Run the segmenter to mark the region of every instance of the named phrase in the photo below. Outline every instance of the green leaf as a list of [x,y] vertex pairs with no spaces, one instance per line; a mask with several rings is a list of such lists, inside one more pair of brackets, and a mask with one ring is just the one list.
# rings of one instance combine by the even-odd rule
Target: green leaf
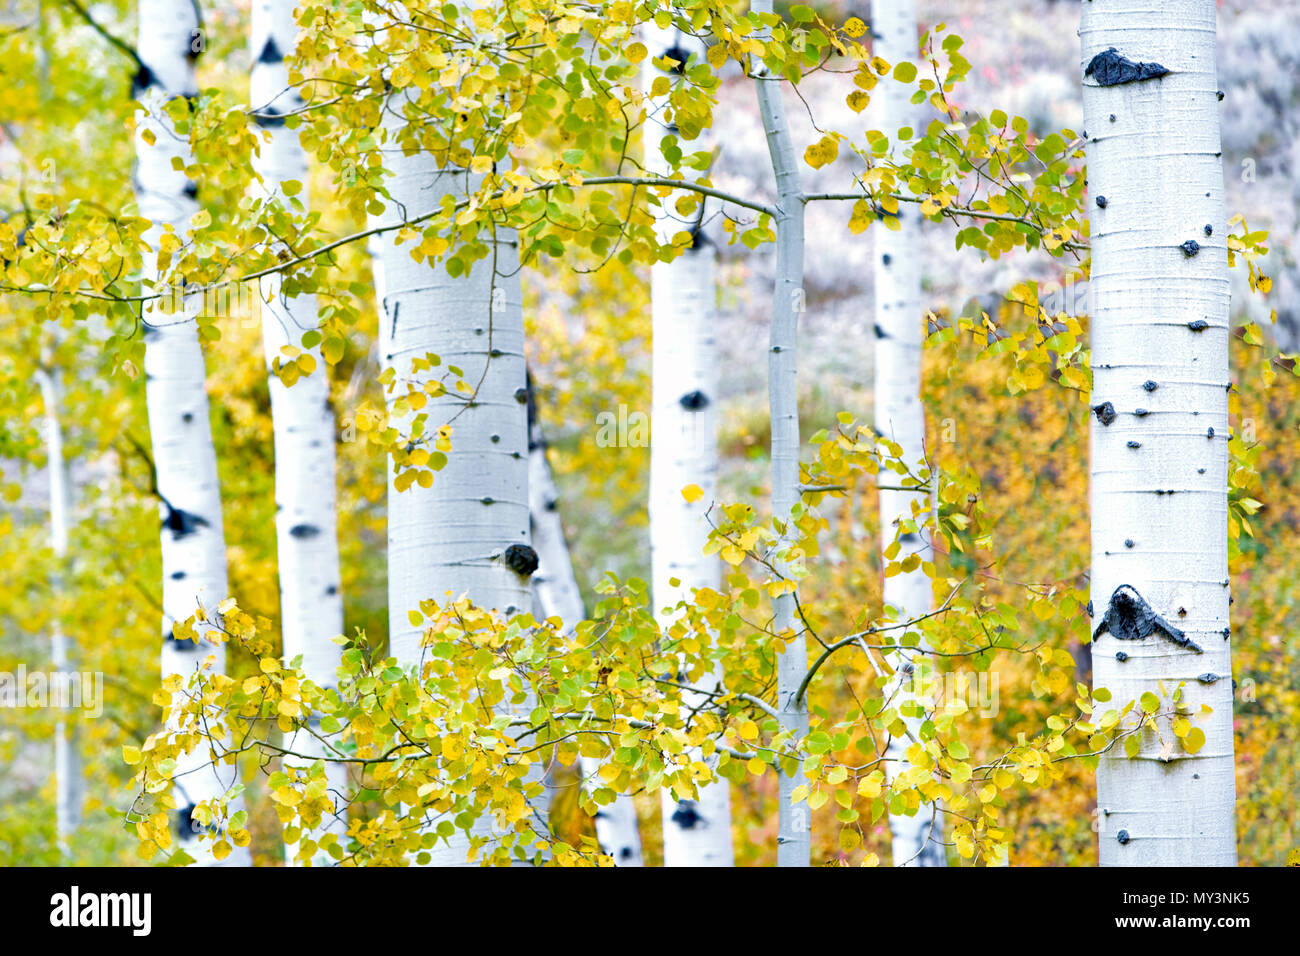
[[808,736],[805,743],[806,748],[810,754],[821,754],[825,753],[831,749],[832,743],[830,736],[823,731],[817,731]]

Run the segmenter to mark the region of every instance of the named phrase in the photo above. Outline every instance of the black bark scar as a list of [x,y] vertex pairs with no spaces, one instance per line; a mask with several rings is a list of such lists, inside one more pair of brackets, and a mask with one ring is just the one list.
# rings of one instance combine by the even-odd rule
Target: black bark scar
[[283,62],[284,58],[273,37],[268,37],[258,57],[256,62],[263,64],[277,64]]
[[696,411],[705,407],[710,403],[708,397],[701,390],[695,390],[682,396],[679,400],[679,404],[687,410]]
[[704,823],[703,817],[697,813],[695,801],[683,800],[678,803],[670,819],[682,829],[687,830],[692,830]]
[[1191,649],[1198,653],[1203,653],[1202,648],[1187,637],[1184,631],[1174,626],[1157,614],[1134,588],[1128,585],[1121,585],[1114,591],[1104,615],[1094,632],[1093,637],[1094,642],[1104,633],[1110,633],[1118,640],[1142,640],[1154,634],[1158,634],[1177,644]]
[[1135,62],[1119,54],[1113,46],[1104,51],[1096,54],[1088,64],[1084,76],[1093,76],[1099,86],[1111,86],[1163,77],[1171,72],[1161,64],[1152,62]]
[[539,558],[535,550],[528,545],[512,544],[504,552],[505,565],[521,577],[528,577],[536,571],[539,565]]
[[168,510],[167,517],[163,519],[163,525],[171,532],[175,541],[197,532],[199,528],[209,526],[209,522],[201,516],[173,507],[164,498],[164,504]]

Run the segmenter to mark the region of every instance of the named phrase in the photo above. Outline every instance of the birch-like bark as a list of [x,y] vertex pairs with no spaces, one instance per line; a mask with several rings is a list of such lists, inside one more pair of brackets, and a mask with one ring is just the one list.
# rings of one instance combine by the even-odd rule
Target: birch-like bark
[[[1211,0],[1093,0],[1084,4],[1080,31],[1084,118],[1089,180],[1092,260],[1090,294],[1093,383],[1091,433],[1092,594],[1094,687],[1110,689],[1115,707],[1152,691],[1166,713],[1178,686],[1206,740],[1196,754],[1183,749],[1161,718],[1162,743],[1150,730],[1142,731],[1138,756],[1129,759],[1118,742],[1101,759],[1098,771],[1100,864],[1147,866],[1236,865],[1227,529],[1229,342],[1229,287],[1215,56],[1216,4]],[[1203,704],[1214,710],[1207,718],[1196,713]]]
[[[335,426],[327,369],[318,346],[304,350],[316,360],[316,370],[287,387],[273,371],[268,377],[274,431],[277,550],[281,599],[281,629],[286,663],[301,655],[304,675],[322,688],[336,686],[341,648],[332,640],[344,630],[337,536]],[[258,116],[256,122],[269,136],[254,159],[254,170],[263,178],[257,192],[264,198],[288,203],[280,184],[291,181],[302,184],[297,201],[308,202],[308,163],[297,134],[272,114],[285,114],[300,107],[302,101],[290,84],[285,58],[296,46],[295,0],[256,0],[252,11],[250,101]],[[302,334],[318,325],[315,295],[283,296],[279,274],[259,280],[265,356],[269,372],[284,346],[301,347]],[[342,798],[348,792],[346,767],[338,763],[325,764],[330,791]],[[323,821],[311,834],[316,841],[330,830],[343,840],[347,820],[341,815]],[[316,738],[301,734],[290,749],[324,757],[324,749]],[[296,851],[292,844],[285,847],[290,861]],[[317,860],[326,864],[330,858],[322,853]]]
[[[681,221],[670,195],[655,214],[660,241],[666,243],[683,230],[693,234],[692,246],[671,262],[655,262],[651,269],[652,333],[652,426],[649,505],[652,561],[652,596],[660,626],[666,630],[676,615],[668,610],[700,588],[718,589],[722,578],[719,559],[703,554],[709,531],[707,513],[717,497],[717,352],[715,340],[716,251],[702,230],[706,207],[703,200],[691,221]],[[675,796],[666,787],[662,792],[664,866],[733,866],[729,781],[721,779],[699,788],[697,796]],[[642,28],[648,54],[643,66],[643,87],[648,98],[655,78],[666,74],[654,62],[665,55],[679,64],[678,71],[703,59],[706,49],[701,39],[672,27],[659,29],[652,21]],[[644,139],[646,170],[666,176],[670,170],[659,144],[663,137],[677,132],[667,97],[649,97]],[[696,484],[703,493],[694,503],[683,498],[682,488]],[[686,705],[693,708],[706,702],[700,694],[687,694]],[[704,683],[721,687],[724,675],[715,671]]]
[[[64,458],[61,419],[61,390],[55,373],[40,369],[36,374],[45,409],[45,425],[48,456],[49,510],[51,545],[56,564],[50,587],[60,596],[64,585],[64,566],[68,549],[70,494],[67,466]],[[77,745],[76,722],[60,714],[56,717],[54,736],[54,768],[56,795],[56,837],[60,854],[68,860],[73,836],[81,821],[81,805],[84,792],[84,784]],[[53,671],[59,675],[69,675],[74,646],[55,617],[50,633]]]
[[[782,98],[782,78],[768,75],[759,60],[752,61],[759,107],[777,185],[776,248],[776,272],[769,345],[769,399],[771,423],[771,492],[773,517],[785,524],[799,498],[799,430],[797,396],[797,330],[799,314],[805,310],[804,279],[804,204],[796,156]],[[791,635],[777,662],[779,724],[798,739],[807,735],[809,722],[806,698],[797,694],[808,668],[805,635],[795,620],[795,595],[787,592],[774,600],[773,630]],[[810,816],[806,804],[795,804],[790,797],[799,783],[802,767],[801,761],[794,773],[780,773],[779,787],[778,866],[809,866],[811,851]],[[772,0],[753,0],[752,11],[761,14],[772,14]],[[778,562],[778,570],[788,570]]]
[[[530,523],[532,543],[540,562],[531,579],[540,617],[560,617],[567,633],[587,616],[575,575],[559,509],[559,496],[547,458],[547,444],[537,411],[531,379],[528,385]],[[629,795],[619,793],[613,803],[601,808],[594,820],[598,844],[620,867],[643,867],[643,858],[635,804]],[[580,766],[586,785],[598,786],[599,759],[580,756]]]
[[[429,489],[416,484],[399,493],[390,466],[388,495],[389,651],[406,667],[421,659],[422,628],[411,625],[407,614],[424,600],[446,601],[464,595],[480,607],[512,615],[531,607],[529,578],[511,569],[508,561],[530,546],[525,368],[517,238],[512,231],[499,229],[492,244],[495,250],[466,276],[451,277],[443,264],[416,263],[408,245],[395,244],[396,230],[383,234],[379,245],[384,287],[381,316],[384,366],[393,368],[399,380],[424,381],[452,365],[462,369],[468,385],[479,385],[470,402],[453,388],[425,405],[431,435],[454,417],[447,465],[435,474]],[[428,152],[406,156],[394,141],[403,122],[400,92],[385,112],[385,166],[393,173],[387,182],[392,198],[383,217],[392,220],[426,214],[437,208],[444,194],[462,198],[475,192],[481,178],[462,169],[442,169]],[[433,849],[433,865],[467,865],[465,839],[459,835]],[[442,364],[431,372],[412,373],[412,359],[437,354]],[[480,835],[490,834],[491,820],[480,819]]]
[[[914,470],[925,460],[925,418],[920,396],[923,326],[921,217],[915,209],[902,202],[897,215],[898,231],[876,226],[874,272],[875,304],[875,426],[878,433],[900,445],[903,461]],[[894,560],[902,561],[914,554],[922,561],[933,560],[929,537],[923,522],[928,506],[928,488],[898,492],[899,474],[882,469],[879,475],[879,504],[882,552],[898,538],[900,547]],[[945,866],[941,825],[930,806],[923,804],[915,815],[889,814],[895,865]],[[892,65],[915,61],[918,42],[913,0],[876,0],[872,7],[873,53]],[[900,621],[916,618],[932,610],[933,595],[930,579],[920,566],[884,579],[883,603],[897,609]],[[898,129],[916,124],[906,88],[886,78],[876,89],[875,104],[882,130],[896,147]],[[896,676],[886,694],[898,708],[917,698],[913,669],[922,661],[909,650],[895,657]],[[909,738],[890,737],[885,768],[892,782],[905,761]],[[918,532],[898,535],[899,521],[913,519],[913,504],[917,507]],[[904,717],[914,732],[920,728],[920,718]]]
[[[205,383],[205,367],[195,320],[201,304],[186,299],[183,309],[168,314],[146,306],[144,317],[146,400],[162,519],[161,546],[163,576],[162,673],[189,675],[210,655],[214,672],[225,672],[225,644],[172,640],[172,625],[192,616],[201,603],[211,619],[228,590],[220,492]],[[194,61],[203,44],[197,6],[189,0],[140,0],[137,51],[148,72],[145,88],[137,91],[142,106],[136,130],[136,197],[140,215],[152,223],[144,237],[151,250],[157,250],[166,224],[183,236],[198,208],[193,184],[183,171],[192,159],[187,138],[177,135],[162,109],[171,98],[196,96]],[[220,796],[237,780],[234,766],[207,767],[207,749],[178,762],[176,775],[179,807],[174,816],[181,847],[201,864],[212,863],[211,842],[199,845],[189,811],[197,803]],[[159,278],[154,253],[146,251],[142,275],[147,289]],[[228,867],[250,864],[248,848],[235,847],[222,863]],[[231,813],[241,810],[242,801],[233,802]]]

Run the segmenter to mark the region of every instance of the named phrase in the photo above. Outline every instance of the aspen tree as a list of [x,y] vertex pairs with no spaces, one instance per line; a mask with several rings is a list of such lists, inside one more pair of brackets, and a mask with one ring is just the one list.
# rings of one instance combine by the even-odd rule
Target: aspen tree
[[[214,672],[225,670],[225,646],[205,640],[211,624],[197,622],[198,642],[173,639],[172,626],[190,618],[201,605],[209,622],[228,593],[222,507],[205,381],[205,365],[196,322],[202,304],[184,294],[162,298],[179,300],[182,308],[167,313],[151,304],[144,311],[146,400],[160,508],[163,581],[162,675],[189,675],[211,657]],[[167,106],[197,96],[194,64],[205,43],[197,5],[189,0],[140,0],[137,52],[144,67],[137,77],[137,95],[142,107],[136,129],[136,197],[140,215],[149,220],[142,278],[147,289],[159,279],[157,252],[174,251],[199,212],[194,184],[184,174],[192,156],[187,137],[177,133]],[[189,754],[178,768],[176,826],[182,848],[201,863],[250,864],[249,850],[222,842],[199,844],[191,813],[196,804],[219,797],[238,781],[234,765],[209,766],[205,754]],[[214,846],[231,850],[218,862]],[[242,803],[236,799],[229,809],[237,813]]]
[[[783,78],[771,74],[756,59],[751,67],[777,189],[776,242],[776,270],[769,337],[768,380],[771,427],[771,502],[773,517],[784,527],[799,499],[799,436],[797,369],[797,335],[799,314],[805,309],[804,270],[804,196],[782,95]],[[788,637],[777,662],[778,702],[781,729],[800,739],[809,731],[807,700],[799,694],[808,670],[806,638],[796,619],[795,594],[788,592],[773,599],[773,630]],[[799,769],[791,773],[783,766],[779,783],[778,866],[809,866],[811,850],[810,818],[807,806],[795,803],[792,796],[799,783],[802,761],[794,761]],[[773,15],[772,0],[756,0],[751,9],[761,15]],[[784,562],[777,561],[778,570],[788,570]]]
[[[722,575],[718,557],[703,553],[710,531],[706,513],[715,501],[717,482],[717,350],[715,341],[716,251],[702,229],[707,207],[702,196],[690,219],[683,221],[669,195],[656,212],[660,243],[671,244],[680,233],[687,233],[691,245],[669,262],[657,261],[651,268],[652,332],[653,343],[650,490],[650,509],[653,599],[660,626],[667,629],[674,615],[667,611],[698,588],[718,589]],[[730,783],[723,777],[690,795],[663,790],[664,866],[730,866],[734,864],[731,834]],[[646,170],[667,175],[670,167],[662,151],[662,141],[679,133],[667,96],[651,96],[654,80],[700,65],[706,49],[702,40],[678,28],[657,28],[652,21],[642,28],[649,54],[642,66],[649,113],[645,127]],[[708,689],[721,685],[724,675],[717,673],[707,676]],[[700,490],[690,501],[682,493],[690,485]],[[703,702],[694,693],[687,696],[690,707]]]
[[1174,866],[1236,864],[1233,708],[1227,532],[1228,495],[1229,287],[1216,69],[1216,4],[1211,0],[1172,0],[1159,4],[1122,0],[1088,0],[1081,9],[1082,90],[1089,180],[1092,263],[1089,289],[1093,378],[1091,436],[1093,683],[1110,692],[1117,707],[1134,699],[1150,723],[1104,753],[1097,770],[1101,865]]
[[[63,431],[60,416],[60,390],[57,372],[40,368],[36,375],[45,408],[46,447],[48,456],[49,512],[51,546],[57,566],[51,586],[57,595],[63,588],[65,570],[63,566],[67,556],[71,506],[68,470],[63,448]],[[77,744],[76,724],[60,714],[55,721],[54,756],[56,837],[60,851],[66,859],[70,853],[72,836],[81,822],[81,806],[84,784]],[[51,627],[51,659],[55,674],[68,677],[75,646],[56,618]]]
[[[390,455],[388,500],[389,648],[400,664],[408,667],[420,661],[423,630],[417,615],[422,601],[468,597],[476,606],[511,616],[531,608],[529,577],[536,567],[536,554],[530,546],[525,361],[518,243],[512,230],[500,228],[489,239],[493,251],[466,273],[450,273],[447,260],[417,262],[394,230],[383,233],[378,243],[383,292],[380,315],[381,364],[392,385],[388,392],[390,412],[412,438],[403,462]],[[400,142],[413,91],[396,90],[385,109],[383,147],[389,197],[381,222],[408,220],[438,208],[444,196],[464,198],[476,192],[482,175],[440,163],[422,147],[407,155]],[[466,838],[458,833],[432,850],[433,865],[467,865]],[[470,391],[439,385],[447,367],[460,368]],[[474,835],[488,837],[492,821],[480,817]],[[411,466],[428,477],[411,481]],[[424,467],[445,460],[439,471]]]
[[[314,295],[286,296],[278,272],[260,279],[260,306],[274,430],[277,552],[281,600],[281,631],[286,662],[302,655],[304,675],[321,687],[335,686],[341,650],[333,639],[344,631],[337,536],[335,421],[329,394],[329,380],[319,343],[302,348],[303,335],[319,325]],[[303,105],[290,83],[285,58],[296,46],[295,0],[256,0],[252,11],[250,97],[256,123],[263,131],[253,168],[261,178],[259,193],[262,199],[307,205],[308,160],[295,131],[286,127],[284,117]],[[340,794],[348,792],[344,764],[326,763],[330,789]],[[319,750],[312,738],[299,738],[292,750]],[[346,827],[342,817],[326,823],[341,836]],[[300,374],[304,354],[315,367],[310,374]],[[284,378],[275,370],[284,362],[291,376]]]
[[[923,320],[921,215],[910,204],[900,203],[894,230],[882,222],[874,228],[875,352],[875,429],[882,438],[897,444],[903,462],[914,475],[926,460],[924,411],[920,398]],[[899,550],[886,561],[933,561],[928,531],[923,518],[928,506],[928,489],[904,490],[903,476],[884,467],[878,472],[882,552],[891,548],[897,538]],[[895,865],[943,866],[946,862],[942,842],[942,824],[933,807],[922,805],[914,815],[891,813],[889,817]],[[917,52],[917,34],[914,4],[909,0],[876,0],[872,7],[873,53],[892,65],[914,62]],[[933,610],[931,579],[919,564],[884,579],[883,602],[897,610],[900,620],[914,619]],[[896,151],[900,149],[899,129],[911,126],[915,113],[906,88],[886,77],[873,96],[879,123]],[[901,651],[895,660],[896,676],[887,695],[900,710],[914,705],[916,684],[924,678],[925,655]],[[910,743],[907,737],[890,736],[886,772],[895,775]],[[920,717],[904,715],[912,730],[920,727]]]

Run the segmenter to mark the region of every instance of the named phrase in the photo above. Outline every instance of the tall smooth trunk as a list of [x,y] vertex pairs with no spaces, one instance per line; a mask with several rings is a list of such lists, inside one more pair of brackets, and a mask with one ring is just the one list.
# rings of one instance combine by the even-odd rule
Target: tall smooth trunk
[[[144,318],[146,400],[162,518],[161,547],[163,577],[162,674],[190,674],[208,656],[215,657],[215,672],[225,672],[225,644],[172,640],[172,625],[191,617],[201,603],[211,617],[227,593],[227,572],[220,492],[205,382],[205,367],[195,321],[201,304],[187,299],[182,310],[168,314],[146,307]],[[161,108],[173,98],[197,95],[193,61],[202,44],[197,7],[189,0],[140,0],[137,52],[149,71],[147,87],[137,93],[146,110],[138,114],[136,196],[140,215],[152,221],[145,240],[156,251],[166,223],[183,236],[198,208],[193,186],[182,169],[192,160],[187,138],[177,136]],[[211,863],[210,842],[199,848],[189,810],[198,802],[220,796],[237,780],[234,766],[207,767],[206,750],[178,763],[176,787],[181,797],[175,823],[182,847],[200,863]],[[146,252],[142,276],[147,284],[158,279],[155,256]],[[248,849],[236,847],[223,861],[225,865],[249,865]]]
[[[304,350],[315,359],[316,370],[287,387],[273,371],[269,376],[275,451],[276,525],[284,660],[301,656],[305,676],[321,687],[335,687],[341,648],[332,640],[344,631],[337,534],[335,424],[327,370],[318,346]],[[259,194],[288,203],[280,184],[291,181],[302,184],[297,199],[305,205],[308,198],[308,163],[297,134],[273,114],[284,115],[303,105],[295,89],[290,88],[285,58],[296,46],[295,0],[256,0],[252,11],[250,97],[259,124],[269,135],[269,142],[262,141],[253,167],[262,178]],[[314,295],[283,296],[279,274],[259,280],[265,357],[269,371],[285,346],[301,347],[302,333],[319,325]],[[326,773],[332,793],[347,793],[347,773],[343,764],[327,763]],[[325,755],[318,739],[300,734],[290,749],[316,756]],[[316,840],[329,829],[342,838],[347,824],[341,816],[324,822],[312,834]]]
[[[530,524],[532,541],[539,563],[531,581],[541,617],[559,617],[568,632],[586,617],[586,611],[576,579],[558,505],[559,497],[547,458],[547,445],[536,407],[534,388],[530,379],[528,387]],[[616,866],[637,867],[644,865],[635,804],[629,795],[619,794],[612,803],[601,808],[594,820],[598,843],[602,850],[614,860]],[[598,786],[599,759],[582,756],[580,760],[581,771],[589,786]]]
[[[64,586],[64,565],[68,550],[70,495],[67,466],[64,456],[59,383],[55,373],[40,369],[36,375],[45,408],[46,443],[48,454],[49,510],[51,545],[57,567],[50,584],[56,595],[60,595]],[[60,852],[65,859],[69,857],[73,835],[80,824],[84,784],[77,744],[76,723],[59,714],[55,721],[54,755],[56,838]],[[52,667],[57,675],[69,675],[74,648],[56,616],[50,632]]]
[[[511,569],[510,562],[530,546],[525,366],[517,239],[511,230],[497,229],[494,254],[475,264],[470,274],[452,278],[443,264],[415,263],[409,245],[396,245],[392,231],[383,234],[379,246],[384,288],[380,321],[383,364],[394,369],[399,380],[420,381],[458,365],[471,387],[482,380],[471,402],[455,390],[427,401],[429,434],[453,418],[449,458],[427,489],[416,484],[399,493],[390,466],[388,498],[389,651],[405,666],[420,659],[422,628],[410,624],[407,613],[429,598],[442,602],[464,595],[480,607],[510,615],[531,608],[528,577]],[[461,198],[474,192],[481,179],[462,169],[442,168],[424,151],[407,156],[394,143],[402,122],[400,92],[386,112],[385,167],[393,172],[387,183],[392,199],[384,218],[393,222],[403,209],[408,218],[434,211],[445,194]],[[466,865],[466,843],[460,835],[433,851],[434,865]],[[442,364],[430,372],[412,373],[411,361],[429,353],[439,356]],[[479,820],[482,836],[490,833],[490,819]]]
[[[1211,0],[1092,0],[1084,4],[1080,34],[1092,249],[1090,300],[1093,382],[1091,432],[1092,597],[1094,686],[1111,690],[1115,707],[1151,691],[1166,714],[1177,686],[1204,735],[1204,747],[1183,748],[1161,716],[1160,738],[1145,729],[1135,758],[1118,742],[1102,757],[1097,771],[1101,865],[1232,866],[1236,856],[1227,533],[1229,344],[1229,288],[1216,70],[1216,4]],[[1196,713],[1203,704],[1214,710],[1207,718]]]
[[[921,217],[913,208],[899,208],[897,232],[879,225],[871,231],[875,238],[874,280],[875,298],[875,431],[900,445],[903,461],[914,470],[925,460],[925,419],[920,397],[923,323]],[[947,864],[942,844],[942,823],[930,807],[923,804],[915,815],[889,814],[894,864],[941,866]],[[912,0],[875,0],[872,7],[873,53],[892,65],[915,60],[917,49],[916,17]],[[879,471],[879,499],[882,551],[894,543],[899,521],[913,519],[913,503],[919,507],[917,522],[923,522],[928,502],[928,488],[899,492],[900,476],[891,470]],[[884,603],[898,610],[900,620],[912,619],[933,610],[931,580],[919,566],[884,579]],[[896,149],[898,129],[913,125],[915,113],[904,87],[887,78],[877,88],[875,98],[878,122]],[[896,678],[888,690],[895,706],[916,698],[912,669],[921,663],[921,656],[903,652],[896,659]],[[921,525],[916,532],[898,536],[900,548],[894,560],[902,561],[914,554],[923,561],[933,559],[927,530]],[[886,772],[894,779],[909,743],[908,738],[891,737],[887,753]],[[905,719],[915,732],[922,721],[910,716]]]
[[[692,221],[682,222],[670,195],[656,215],[659,237],[665,244],[682,231],[693,232],[692,246],[670,262],[654,262],[651,271],[652,331],[652,425],[649,505],[652,563],[652,592],[656,614],[665,630],[676,615],[668,609],[699,588],[718,589],[722,577],[719,560],[703,553],[708,537],[707,512],[717,497],[717,352],[715,340],[716,251],[701,229],[706,207],[702,201]],[[664,866],[733,866],[729,781],[721,779],[699,788],[697,799],[662,790]],[[690,58],[698,63],[706,53],[703,42],[674,28],[662,29],[651,23],[643,28],[649,55],[643,63],[643,84],[647,94],[662,71],[654,62],[666,55],[684,67]],[[667,97],[651,99],[645,131],[646,169],[664,175],[670,170],[659,145],[662,138],[677,131]],[[703,493],[696,501],[686,501],[681,490],[694,483]],[[704,681],[710,688],[722,686],[723,674],[715,672]],[[706,704],[699,694],[687,694],[688,707]]]
[[[769,75],[755,59],[755,87],[777,187],[776,248],[776,274],[769,338],[769,400],[771,423],[771,492],[773,517],[788,523],[790,512],[799,499],[799,435],[797,377],[797,334],[799,314],[805,310],[804,275],[804,202],[798,167],[782,96],[782,78]],[[802,738],[809,730],[807,700],[797,695],[808,669],[806,640],[801,626],[796,626],[794,593],[786,593],[774,599],[773,630],[791,635],[777,661],[778,697],[777,705],[781,728]],[[779,774],[778,866],[809,866],[811,851],[811,822],[807,804],[795,805],[791,797],[801,778],[802,761],[794,773]],[[772,0],[755,0],[751,8],[758,13],[772,13]]]

